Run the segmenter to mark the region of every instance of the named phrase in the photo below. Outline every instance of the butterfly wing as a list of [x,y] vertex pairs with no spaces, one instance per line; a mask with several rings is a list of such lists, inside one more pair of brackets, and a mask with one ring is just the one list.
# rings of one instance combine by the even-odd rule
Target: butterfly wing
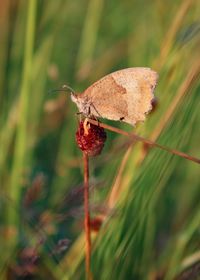
[[112,73],[104,77],[93,84],[83,92],[79,97],[83,100],[89,100],[90,104],[90,113],[95,116],[100,117],[106,118],[112,120],[121,120],[130,124],[133,125],[139,121],[143,121],[145,119],[145,115],[152,109],[152,100],[154,96],[153,94],[157,81],[158,77],[157,73],[149,68],[129,68],[121,70]]

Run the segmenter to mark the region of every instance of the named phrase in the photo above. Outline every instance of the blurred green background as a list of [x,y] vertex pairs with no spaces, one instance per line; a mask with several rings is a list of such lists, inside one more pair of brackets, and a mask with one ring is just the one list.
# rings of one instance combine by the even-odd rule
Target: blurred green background
[[[167,1],[129,0],[76,0],[72,1],[64,0],[50,1],[38,0],[8,0],[0,2],[0,164],[0,279],[85,279],[84,270],[84,249],[82,184],[83,180],[82,156],[75,143],[75,134],[78,122],[76,105],[70,101],[70,96],[63,93],[49,94],[49,90],[60,87],[65,83],[80,93],[93,82],[110,72],[123,68],[139,66],[150,67],[159,73],[159,81],[156,93],[158,104],[155,111],[149,115],[145,123],[137,126],[134,131],[159,143],[185,152],[200,158],[199,145],[200,105],[200,4],[198,0]],[[121,279],[151,280],[166,279],[200,279],[200,165],[154,148],[147,151],[142,144],[128,145],[125,137],[108,131],[106,144],[102,154],[90,160],[90,187],[91,213],[94,222],[98,227],[98,219],[104,221],[101,229],[93,233],[92,272],[94,280]],[[115,122],[107,122],[129,132],[133,129],[128,125]]]

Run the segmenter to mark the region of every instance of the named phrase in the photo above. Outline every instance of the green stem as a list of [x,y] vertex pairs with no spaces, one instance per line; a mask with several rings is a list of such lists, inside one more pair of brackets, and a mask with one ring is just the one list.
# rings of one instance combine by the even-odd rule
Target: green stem
[[37,0],[29,0],[27,5],[28,5],[26,28],[25,35],[25,39],[24,54],[22,74],[22,80],[19,101],[20,104],[19,107],[17,130],[13,162],[11,178],[10,191],[10,197],[14,204],[10,206],[8,213],[9,217],[8,218],[10,224],[16,224],[17,218],[16,214],[18,210],[19,197],[21,188],[22,180],[22,175],[24,171],[25,164],[27,152],[28,125],[28,119],[30,102],[31,78],[31,74],[33,62],[33,55],[35,32],[35,24],[36,16]]

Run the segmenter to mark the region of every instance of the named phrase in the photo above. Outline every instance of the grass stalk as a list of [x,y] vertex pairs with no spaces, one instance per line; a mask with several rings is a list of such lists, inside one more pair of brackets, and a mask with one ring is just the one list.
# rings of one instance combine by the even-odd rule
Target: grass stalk
[[117,133],[120,134],[130,137],[133,142],[137,141],[142,142],[147,145],[161,149],[170,153],[181,157],[194,162],[200,164],[200,159],[182,152],[159,144],[155,142],[140,136],[134,133],[130,133],[120,129],[106,124],[100,123],[99,122],[94,120],[88,119],[88,123],[89,122],[93,124],[104,128]]
[[[24,54],[22,74],[22,81],[20,93],[18,122],[17,127],[17,133],[16,137],[14,157],[11,177],[11,183],[10,196],[13,201],[19,202],[20,187],[21,183],[23,169],[25,165],[25,157],[27,150],[28,126],[29,104],[30,99],[31,81],[31,74],[33,62],[34,36],[35,38],[35,24],[36,16],[37,0],[31,0],[26,4],[28,5],[27,12],[27,21],[25,35],[25,39]],[[9,211],[9,219],[10,223],[13,223],[16,217],[15,211]]]
[[161,52],[159,58],[156,63],[158,68],[161,68],[164,62],[166,61],[167,57],[172,49],[173,49],[173,44],[177,33],[183,23],[184,20],[188,12],[191,8],[192,5],[194,5],[195,1],[187,0],[183,0],[185,1],[182,1],[181,5],[174,18],[170,28],[163,41],[163,45],[161,47]]
[[91,0],[93,1],[89,1],[88,7],[84,24],[82,34],[79,51],[78,53],[77,60],[77,66],[78,68],[82,67],[86,64],[90,64],[92,60],[92,58],[95,48],[95,44],[96,44],[99,25],[100,23],[101,15],[103,8],[104,1],[102,0]]

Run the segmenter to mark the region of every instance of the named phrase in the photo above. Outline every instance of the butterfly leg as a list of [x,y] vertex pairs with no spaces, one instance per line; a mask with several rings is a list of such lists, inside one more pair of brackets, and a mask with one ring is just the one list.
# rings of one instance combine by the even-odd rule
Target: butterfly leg
[[[91,114],[91,110],[89,106],[90,115],[89,113],[89,115],[90,117],[98,122],[98,127],[100,123],[100,122],[97,116]],[[92,105],[94,109],[101,118],[101,116],[100,115],[93,104]]]
[[76,115],[79,122],[82,120],[83,113],[81,112],[77,112]]
[[[94,105],[95,104],[91,104],[91,105],[99,117],[102,118],[102,117]],[[89,106],[89,108],[90,108],[90,107]]]
[[100,121],[96,116],[92,117],[98,122],[98,128],[100,124]]

